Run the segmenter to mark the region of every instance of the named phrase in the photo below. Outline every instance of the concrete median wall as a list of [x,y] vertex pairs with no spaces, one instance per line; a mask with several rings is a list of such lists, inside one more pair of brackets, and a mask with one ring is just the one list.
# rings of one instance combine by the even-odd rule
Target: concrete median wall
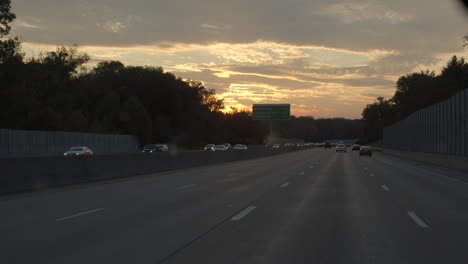
[[86,157],[38,157],[0,158],[0,167],[2,171],[0,177],[0,195],[4,194],[28,191],[33,191],[60,186],[134,176],[164,171],[194,167],[269,156],[290,152],[299,149],[253,149],[246,151],[206,152],[153,153],[147,154],[140,153],[121,155],[106,155]]

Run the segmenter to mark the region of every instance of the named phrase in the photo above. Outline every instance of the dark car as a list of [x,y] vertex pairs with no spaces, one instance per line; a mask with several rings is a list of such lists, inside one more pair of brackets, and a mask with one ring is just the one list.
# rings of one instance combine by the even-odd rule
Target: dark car
[[356,150],[360,150],[360,148],[361,146],[357,144],[354,144],[352,147],[352,151]]
[[158,149],[156,145],[154,144],[147,144],[149,145],[145,145],[142,150],[142,152],[147,153],[152,153],[158,151]]
[[328,142],[327,141],[324,145],[325,150],[327,148],[331,149],[331,144]]
[[370,148],[370,147],[365,146],[361,146],[359,150],[359,154],[360,156],[365,155],[372,156],[372,152]]
[[166,144],[148,144],[147,146],[146,144],[142,150],[142,152],[146,153],[161,152],[167,152],[168,150],[168,148]]

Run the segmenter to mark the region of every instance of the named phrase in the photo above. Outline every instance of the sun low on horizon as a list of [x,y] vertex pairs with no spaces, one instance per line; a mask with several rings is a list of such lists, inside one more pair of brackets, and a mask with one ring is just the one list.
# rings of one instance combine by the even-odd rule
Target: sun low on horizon
[[399,77],[408,73],[427,69],[440,71],[452,55],[467,56],[467,51],[463,48],[461,39],[465,35],[468,21],[455,1],[424,0],[412,1],[354,0],[332,1],[279,1],[261,0],[253,2],[242,0],[236,2],[203,0],[199,1],[184,0],[164,3],[147,0],[123,1],[71,1],[47,0],[31,3],[25,0],[17,0],[11,4],[17,16],[10,36],[17,36],[22,40],[24,52],[30,57],[62,45],[77,46],[78,50],[91,56],[91,66],[106,60],[118,60],[126,65],[159,66],[181,78],[202,81],[206,88],[215,89],[218,97],[223,98],[227,111],[233,108],[250,109],[252,104],[271,103],[291,103],[291,114],[299,116],[360,118],[363,108],[380,96],[390,98],[395,90],[395,83]]

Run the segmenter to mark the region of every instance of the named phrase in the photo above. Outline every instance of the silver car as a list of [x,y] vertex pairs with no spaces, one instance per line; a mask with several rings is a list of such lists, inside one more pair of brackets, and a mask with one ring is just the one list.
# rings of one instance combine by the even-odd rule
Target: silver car
[[227,149],[225,145],[216,145],[215,147],[215,151],[226,151]]
[[89,148],[85,146],[75,146],[77,147],[72,147],[67,151],[64,154],[64,156],[87,156],[94,155],[94,152]]
[[242,144],[236,144],[233,148],[233,150],[247,150],[248,148],[246,145]]

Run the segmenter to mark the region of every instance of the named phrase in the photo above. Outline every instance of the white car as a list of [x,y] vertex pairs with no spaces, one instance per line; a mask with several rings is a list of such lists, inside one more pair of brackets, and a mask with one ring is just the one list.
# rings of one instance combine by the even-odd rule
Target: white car
[[233,150],[246,150],[249,148],[245,145],[241,144],[236,144],[233,148]]
[[225,145],[216,145],[215,147],[215,151],[226,151],[227,149]]
[[280,144],[274,144],[272,148],[275,149],[279,149],[280,148]]
[[336,152],[347,152],[347,148],[346,145],[342,144],[338,144],[336,147]]
[[89,148],[85,146],[77,146],[71,148],[63,154],[65,155],[63,156],[87,156],[94,155],[94,152]]

